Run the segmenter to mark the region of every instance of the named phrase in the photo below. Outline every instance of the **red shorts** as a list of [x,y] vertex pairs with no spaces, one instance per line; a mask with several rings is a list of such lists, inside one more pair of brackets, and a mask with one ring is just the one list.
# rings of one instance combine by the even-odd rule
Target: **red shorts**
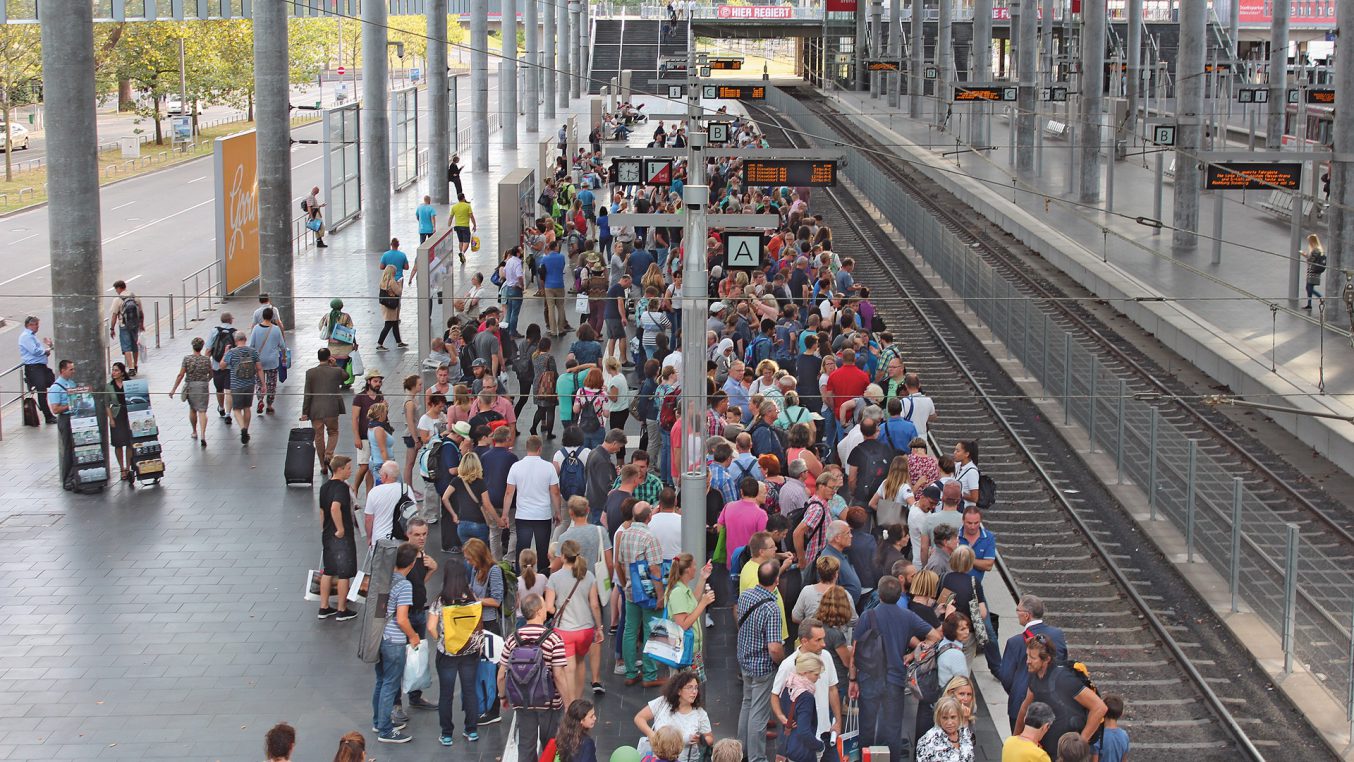
[[595,632],[593,628],[568,631],[562,630],[556,630],[564,642],[566,656],[583,657],[589,652],[594,640]]

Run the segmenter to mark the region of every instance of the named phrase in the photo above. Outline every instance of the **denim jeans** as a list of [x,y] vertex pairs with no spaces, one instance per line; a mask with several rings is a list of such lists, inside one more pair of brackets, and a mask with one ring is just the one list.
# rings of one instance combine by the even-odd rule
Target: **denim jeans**
[[383,639],[380,649],[380,657],[375,666],[375,683],[372,696],[373,718],[373,725],[381,735],[387,735],[393,732],[392,714],[396,697],[399,693],[405,665],[405,643],[395,643]]
[[671,436],[670,431],[666,429],[661,429],[661,443],[658,461],[659,465],[659,476],[665,485],[673,486],[672,467],[671,459],[672,457]]
[[459,678],[461,690],[461,704],[465,732],[476,732],[478,717],[480,713],[477,689],[477,677],[479,664],[479,653],[473,653],[456,656],[445,655],[439,652],[436,656],[436,665],[440,692],[438,713],[441,732],[442,736],[453,736],[455,729],[454,716],[455,708],[452,700],[455,694],[456,684]]
[[462,543],[466,542],[472,538],[477,538],[487,544],[489,543],[490,533],[488,525],[484,523],[468,521],[462,519],[457,526],[458,535]]
[[504,286],[502,291],[507,303],[507,314],[506,318],[510,334],[516,334],[518,318],[521,309],[523,292],[522,288],[515,286]]
[[876,745],[889,747],[890,759],[904,759],[903,749],[906,739],[903,733],[902,722],[905,706],[906,688],[886,682],[879,695],[866,698],[863,694],[859,703],[860,711],[860,739],[862,748]]

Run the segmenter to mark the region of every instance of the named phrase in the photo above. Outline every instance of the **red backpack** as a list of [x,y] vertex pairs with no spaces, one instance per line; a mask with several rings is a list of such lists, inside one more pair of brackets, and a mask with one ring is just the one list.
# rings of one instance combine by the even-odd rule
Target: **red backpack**
[[679,387],[671,391],[663,398],[660,409],[659,418],[660,427],[665,430],[671,430],[678,420],[679,415],[678,406],[680,402],[681,390]]

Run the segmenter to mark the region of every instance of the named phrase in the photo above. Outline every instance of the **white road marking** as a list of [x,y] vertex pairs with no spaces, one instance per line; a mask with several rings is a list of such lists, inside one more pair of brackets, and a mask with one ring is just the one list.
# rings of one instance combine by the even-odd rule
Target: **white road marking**
[[136,203],[138,202],[134,200],[111,208],[109,211],[116,211]]
[[107,245],[112,242],[116,241],[150,227],[206,205],[214,203],[214,199],[209,199],[171,214],[156,219],[105,239],[100,244]]
[[[124,279],[124,283],[130,283],[138,278],[142,277],[142,274],[137,274],[137,275]],[[114,291],[113,287],[109,287],[106,291]]]
[[198,182],[204,180],[208,179],[208,176],[201,176],[188,181],[189,184]]
[[35,233],[30,235],[12,242],[10,245],[16,245],[25,241],[38,237],[39,233]]
[[0,287],[4,286],[28,276],[32,274],[37,273],[50,267],[50,264],[39,267],[0,283]]

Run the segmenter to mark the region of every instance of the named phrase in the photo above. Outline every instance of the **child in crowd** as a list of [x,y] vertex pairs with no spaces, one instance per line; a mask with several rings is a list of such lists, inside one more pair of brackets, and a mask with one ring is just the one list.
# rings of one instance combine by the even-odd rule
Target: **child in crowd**
[[1106,694],[1103,699],[1106,705],[1106,714],[1104,718],[1102,739],[1093,746],[1092,762],[1124,762],[1128,759],[1130,744],[1128,733],[1118,725],[1124,711],[1124,699],[1116,694]]

